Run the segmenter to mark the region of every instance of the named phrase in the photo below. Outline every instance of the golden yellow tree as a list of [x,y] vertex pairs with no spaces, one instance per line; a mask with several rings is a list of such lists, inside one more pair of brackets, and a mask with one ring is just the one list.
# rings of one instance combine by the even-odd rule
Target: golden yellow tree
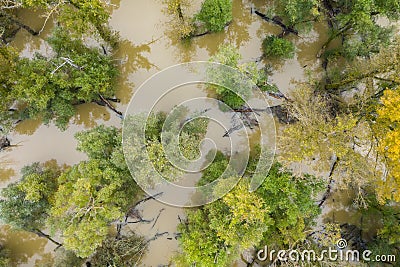
[[378,148],[379,152],[383,155],[386,167],[386,172],[384,178],[378,182],[378,193],[381,200],[386,199],[392,199],[396,201],[400,201],[400,126],[400,87],[398,87],[394,90],[386,89],[381,99],[382,104],[377,111],[378,117],[376,126],[381,138]]

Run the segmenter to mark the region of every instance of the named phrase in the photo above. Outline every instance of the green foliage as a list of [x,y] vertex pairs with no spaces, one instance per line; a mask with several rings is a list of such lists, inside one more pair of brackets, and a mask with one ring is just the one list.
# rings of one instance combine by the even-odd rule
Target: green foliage
[[78,33],[83,34],[90,33],[91,27],[98,28],[107,23],[110,16],[110,14],[108,13],[104,3],[100,0],[91,0],[87,1],[77,0],[71,0],[69,5],[63,5],[58,20],[65,25],[66,29],[72,29]]
[[269,218],[269,207],[262,198],[248,190],[249,186],[246,180],[243,180],[230,192],[223,197],[222,200],[211,204],[208,208],[210,224],[210,227],[215,230],[218,236],[223,240],[226,245],[236,248],[240,251],[247,249],[257,244],[261,241],[264,232],[268,229],[271,222]]
[[57,178],[61,171],[55,162],[49,162],[44,164],[35,163],[22,169],[22,176],[21,181],[8,185],[1,193],[2,198],[0,201],[0,214],[3,222],[19,229],[30,231],[36,231],[44,226],[45,221],[48,217],[49,211],[53,197],[57,188]]
[[53,230],[60,230],[63,236],[65,248],[72,251],[81,257],[86,257],[91,255],[107,236],[110,223],[122,217],[124,213],[123,207],[125,207],[131,203],[134,196],[128,193],[132,187],[123,188],[123,178],[118,175],[115,170],[111,170],[96,160],[87,161],[73,167],[60,177],[60,187],[56,194],[54,204],[51,210],[51,216],[49,220],[50,225]]
[[[322,189],[322,184],[313,177],[308,175],[297,177],[287,171],[282,169],[280,165],[276,163],[272,167],[270,172],[261,186],[256,192],[250,193],[248,189],[248,178],[246,177],[230,192],[221,199],[196,210],[187,212],[187,222],[181,223],[177,229],[183,234],[179,241],[183,253],[175,257],[179,266],[190,266],[194,263],[200,266],[230,266],[233,261],[239,257],[239,253],[248,248],[260,245],[281,246],[305,240],[307,231],[320,210],[312,198]],[[219,159],[211,170],[201,181],[212,179],[212,176],[221,172],[223,159]],[[228,178],[220,181],[215,190],[225,186]],[[255,152],[251,160],[258,159]],[[222,156],[217,154],[218,158]]]
[[377,237],[383,241],[384,241],[390,246],[397,247],[400,243],[400,216],[399,218],[400,207],[395,203],[388,201],[382,202],[379,198],[374,191],[368,188],[368,193],[369,193],[366,197],[367,204],[365,208],[362,209],[363,214],[367,219],[369,215],[370,216],[377,218],[381,220],[381,224],[377,231]]
[[368,249],[372,251],[372,258],[376,255],[395,255],[397,260],[400,256],[400,252],[399,248],[400,240],[400,216],[399,218],[400,207],[395,203],[387,201],[383,202],[377,196],[374,191],[367,187],[368,195],[366,196],[367,206],[361,210],[364,219],[368,220],[370,216],[375,220],[380,220],[380,225],[378,226],[376,238],[366,244]]
[[203,186],[212,182],[221,176],[226,168],[228,167],[229,162],[225,155],[221,152],[217,151],[213,161],[202,173],[202,177],[201,178],[197,184],[199,186]]
[[58,179],[59,187],[50,211],[51,216],[48,221],[53,231],[61,231],[64,241],[65,248],[74,252],[77,256],[86,257],[90,255],[100,246],[107,236],[110,223],[122,217],[135,198],[138,190],[125,163],[121,146],[121,133],[114,127],[107,128],[102,125],[91,130],[77,134],[78,143],[78,149],[88,154],[89,160],[75,165],[62,174]]
[[9,110],[9,109],[13,103],[13,98],[11,97],[11,93],[14,82],[16,79],[16,68],[18,60],[18,55],[16,51],[10,46],[0,44],[0,84],[3,84],[0,87],[0,128],[6,133],[10,130],[12,126],[13,114]]
[[320,5],[320,1],[316,0],[282,0],[273,2],[275,5],[272,11],[284,21],[282,22],[291,27],[301,30],[309,30],[311,27],[311,22],[316,19],[320,15],[319,10]]
[[7,267],[11,266],[10,251],[2,245],[0,245],[0,267]]
[[273,245],[280,247],[284,245],[293,244],[298,241],[303,241],[306,237],[306,230],[309,229],[317,215],[321,212],[314,200],[315,196],[323,189],[323,183],[314,177],[309,175],[304,175],[301,177],[296,177],[288,171],[283,169],[280,164],[275,163],[272,167],[261,187],[256,191],[257,195],[263,200],[268,208],[268,213],[273,222],[268,230],[264,234],[264,238],[262,244]]
[[65,250],[65,249],[61,247],[60,249],[59,247],[55,253],[54,262],[51,266],[52,267],[63,267],[67,266],[72,267],[80,267],[84,264],[84,259],[81,258],[76,256],[72,251]]
[[268,227],[269,222],[263,201],[255,194],[248,192],[248,183],[242,182],[224,197],[220,200],[207,205],[197,210],[187,212],[187,223],[183,223],[179,225],[178,230],[183,233],[179,241],[184,254],[177,256],[178,266],[190,266],[195,263],[200,266],[230,266],[231,263],[238,258],[239,252],[252,246],[257,244],[262,238],[262,234]]
[[[98,93],[107,96],[114,96],[114,80],[117,74],[117,70],[109,57],[102,55],[98,49],[86,47],[82,41],[84,36],[100,35],[102,39],[114,47],[117,43],[117,37],[107,25],[110,16],[105,3],[100,0],[83,1],[79,0],[67,1],[53,1],[41,0],[37,1],[14,1],[2,1],[0,8],[1,15],[0,28],[4,30],[3,40],[7,41],[8,36],[17,33],[15,29],[22,28],[34,35],[38,33],[18,19],[19,9],[35,10],[39,9],[52,15],[57,14],[56,18],[58,27],[48,42],[56,53],[54,57],[47,58],[37,54],[33,59],[21,58],[8,46],[0,45],[0,80],[5,86],[0,89],[0,94],[2,110],[0,110],[0,126],[7,132],[12,126],[12,120],[30,118],[42,118],[46,124],[54,119],[56,125],[62,129],[65,129],[70,119],[75,113],[74,105],[99,99]],[[14,113],[7,111],[14,100],[26,107],[26,109]]]
[[222,31],[227,24],[232,20],[232,0],[205,0],[202,4],[200,12],[195,16],[197,20],[201,22],[205,25],[206,31],[215,32]]
[[210,61],[220,63],[236,69],[239,64],[239,60],[243,59],[242,58],[240,54],[238,49],[232,45],[221,45],[218,50],[217,53],[210,58]]
[[88,155],[89,158],[94,159],[99,159],[109,160],[112,155],[115,151],[116,147],[120,146],[121,138],[120,132],[117,128],[113,127],[108,127],[101,125],[92,130],[84,132],[78,132],[75,136],[78,142],[77,150],[83,152]]
[[383,47],[387,47],[391,42],[391,38],[393,34],[393,27],[383,27],[375,24],[373,25],[367,25],[362,27],[368,27],[369,29],[362,28],[364,29],[358,33],[360,35],[355,35],[349,36],[346,40],[343,45],[342,51],[339,52],[345,57],[349,59],[355,59],[357,56],[366,57],[370,56],[371,54],[378,53]]
[[103,55],[97,49],[85,47],[81,40],[71,39],[63,29],[57,28],[49,41],[56,55],[52,58],[46,58],[40,55],[36,55],[34,59],[21,58],[18,62],[16,68],[16,73],[14,82],[11,86],[8,97],[19,100],[27,106],[25,112],[30,117],[35,118],[41,116],[47,124],[53,118],[58,127],[65,129],[70,119],[75,113],[75,109],[74,105],[99,99],[99,94],[109,97],[113,96],[115,91],[114,86],[114,81],[117,74],[117,70],[110,57]]
[[378,52],[381,48],[388,45],[394,29],[390,26],[383,26],[378,23],[378,17],[385,17],[390,20],[399,18],[400,8],[398,1],[391,1],[389,6],[388,2],[377,0],[362,0],[348,1],[340,0],[342,1],[332,2],[332,9],[336,8],[340,10],[335,17],[336,23],[335,27],[331,34],[331,39],[341,36],[343,39],[343,46],[341,54],[347,58],[352,59],[357,56],[367,57],[374,53]]
[[215,259],[217,262],[218,266],[228,266],[233,260],[232,255],[237,252],[232,249],[231,247],[225,246],[224,241],[217,234],[209,225],[208,210],[204,209],[197,209],[199,210],[187,211],[187,223],[183,223],[178,226],[178,231],[183,234],[179,240],[181,249],[183,250],[183,253],[177,255],[174,261],[179,267],[187,267],[192,266],[194,262],[199,266],[210,267],[215,265]]
[[120,131],[113,127],[100,126],[91,130],[77,134],[78,144],[78,149],[88,155],[89,159],[71,167],[66,170],[61,169],[54,161],[43,164],[36,163],[23,168],[21,181],[10,185],[1,192],[3,198],[0,202],[0,212],[3,222],[23,230],[38,232],[47,223],[53,231],[60,231],[64,240],[64,248],[70,251],[64,256],[74,262],[82,260],[72,256],[72,252],[82,258],[90,256],[102,243],[108,235],[110,223],[122,217],[137,195],[138,189],[126,165],[121,146],[122,137]]
[[180,39],[187,39],[193,36],[194,32],[195,32],[196,28],[193,22],[193,17],[189,16],[187,10],[191,4],[189,0],[165,0],[163,1],[166,6],[165,12],[172,18],[169,24],[170,31],[172,34],[172,36],[176,36]]
[[[158,182],[154,176],[153,167],[157,171],[165,178],[169,180],[177,180],[183,173],[171,163],[167,156],[177,159],[180,153],[187,159],[196,159],[199,155],[199,146],[201,141],[206,133],[208,121],[201,119],[197,119],[185,124],[181,131],[179,131],[181,124],[188,121],[188,110],[182,107],[177,109],[165,124],[165,113],[160,113],[150,114],[148,117],[144,114],[138,114],[126,117],[124,124],[124,152],[130,168],[136,179],[143,185],[151,187]],[[141,140],[144,134],[140,132],[146,124],[145,134],[144,132],[145,141]],[[163,145],[161,138],[161,133],[166,144]],[[144,141],[147,146],[142,146]],[[147,154],[150,161],[147,160],[146,154]],[[180,161],[179,164],[186,163]]]
[[[167,161],[161,142],[161,138],[160,134],[162,129],[162,123],[165,119],[165,114],[161,113],[151,114],[147,120],[145,114],[140,114],[128,116],[125,118],[124,125],[124,154],[131,170],[134,175],[135,180],[142,184],[146,184],[151,187],[154,183],[153,167],[165,177],[177,177],[180,173]],[[145,126],[146,125],[147,129],[145,129],[145,140],[142,140],[143,134],[141,131]],[[148,153],[149,162],[147,159],[146,154]],[[145,141],[146,146],[142,146]]]
[[268,35],[264,40],[262,44],[262,48],[264,53],[267,57],[276,58],[293,58],[295,49],[295,47],[293,43],[283,38],[277,37],[273,35]]
[[90,261],[93,267],[110,266],[138,266],[139,261],[147,246],[147,242],[141,237],[134,235],[124,236],[119,239],[111,238],[106,239],[103,243],[102,246],[97,249],[95,254],[91,257]]
[[[254,62],[246,63],[238,62],[242,59],[238,49],[231,45],[221,45],[216,54],[211,57],[209,61],[223,64],[238,70],[238,73],[227,67],[222,67],[212,68],[208,70],[210,81],[225,85],[225,87],[216,85],[210,85],[210,88],[216,92],[218,98],[227,105],[234,109],[238,108],[244,105],[246,100],[252,95],[251,89],[254,86],[250,83],[252,82],[258,86],[263,90],[269,90],[273,88],[267,84],[268,78],[264,70],[259,70]],[[242,97],[237,94],[241,93]]]
[[[8,1],[2,1],[0,10],[9,11],[17,10],[23,8],[33,10],[42,10],[49,15],[56,14],[55,18],[58,24],[65,28],[69,35],[79,38],[86,35],[99,36],[104,41],[108,43],[114,48],[117,44],[118,36],[110,28],[107,24],[110,17],[109,9],[106,2],[101,0],[77,0],[63,1],[41,0],[33,1],[17,1],[12,5],[7,4]],[[18,17],[13,17],[14,20],[18,20]],[[7,23],[13,23],[11,20]]]

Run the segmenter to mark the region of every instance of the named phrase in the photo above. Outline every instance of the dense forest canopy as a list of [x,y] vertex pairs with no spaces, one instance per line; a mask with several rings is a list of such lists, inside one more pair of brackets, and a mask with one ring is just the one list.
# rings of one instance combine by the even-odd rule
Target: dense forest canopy
[[[397,35],[400,12],[400,0],[305,0],[245,1],[248,8],[239,12],[261,24],[273,26],[275,31],[267,32],[261,26],[255,35],[259,46],[257,59],[245,57],[242,48],[224,37],[238,20],[238,1],[224,0],[203,0],[197,5],[187,0],[163,0],[161,4],[166,21],[164,34],[175,46],[194,47],[201,38],[215,40],[217,48],[204,59],[226,65],[237,70],[268,98],[278,103],[255,111],[246,103],[251,97],[251,91],[240,92],[243,98],[225,86],[207,85],[204,92],[230,107],[231,116],[245,121],[246,130],[258,132],[260,114],[271,112],[278,126],[277,156],[270,170],[260,174],[265,179],[256,191],[250,192],[249,185],[258,163],[263,145],[259,139],[251,144],[250,157],[243,176],[233,190],[216,201],[200,207],[181,210],[185,217],[178,216],[174,236],[179,247],[168,263],[175,266],[232,266],[238,262],[251,266],[289,266],[293,263],[277,259],[263,262],[257,258],[257,252],[265,246],[275,249],[312,249],[318,252],[335,246],[340,238],[351,240],[350,246],[361,251],[370,250],[375,255],[395,255],[382,264],[397,266],[400,259],[400,81],[400,39]],[[5,1],[0,2],[0,153],[5,154],[17,148],[11,137],[20,123],[34,119],[68,132],[80,105],[94,103],[104,106],[117,115],[118,123],[114,126],[100,124],[75,134],[76,148],[86,158],[69,166],[49,157],[47,162],[32,162],[16,172],[18,177],[1,190],[0,220],[15,229],[33,233],[56,245],[53,262],[42,266],[80,266],[85,263],[89,266],[140,266],[144,254],[152,255],[151,244],[169,232],[159,232],[149,237],[131,229],[132,225],[150,224],[153,230],[166,206],[151,220],[144,217],[141,208],[144,202],[157,199],[157,194],[147,197],[135,181],[145,180],[150,186],[154,186],[153,170],[173,181],[183,172],[169,161],[170,147],[163,147],[163,138],[188,160],[197,159],[204,138],[214,130],[207,119],[190,121],[188,110],[182,109],[176,115],[185,126],[177,139],[172,136],[181,125],[164,126],[169,114],[164,111],[152,112],[149,116],[124,114],[117,109],[119,79],[130,74],[116,55],[126,41],[108,24],[115,4],[100,0],[34,1]],[[314,59],[320,71],[308,75],[305,80],[296,82],[292,89],[280,88],[272,79],[277,67],[296,59],[303,40],[315,30],[316,25],[323,25],[326,32]],[[332,196],[337,191],[351,192],[351,207],[366,221],[373,218],[377,222],[371,238],[364,239],[362,225],[358,226],[350,219],[344,223],[323,220]],[[204,169],[196,185],[201,186],[217,181],[214,187],[203,193],[215,196],[238,179],[233,174],[220,179],[233,155],[218,149],[211,164]],[[38,51],[27,58],[13,42],[21,30],[33,38],[40,38],[50,49],[45,53]],[[133,128],[146,124],[144,144],[134,136],[129,140],[129,152],[122,149],[122,120]],[[6,243],[0,245],[0,267],[14,264],[12,254]],[[212,75],[226,84],[237,84],[236,78],[215,70]],[[347,261],[321,261],[316,265],[349,266]],[[150,161],[145,164],[141,153],[147,151]],[[238,129],[233,126],[224,133],[224,138]],[[21,16],[21,11],[31,11],[29,20]],[[30,21],[41,21],[42,27],[32,27]],[[45,27],[52,29],[42,38]],[[133,156],[125,160],[124,152]]]

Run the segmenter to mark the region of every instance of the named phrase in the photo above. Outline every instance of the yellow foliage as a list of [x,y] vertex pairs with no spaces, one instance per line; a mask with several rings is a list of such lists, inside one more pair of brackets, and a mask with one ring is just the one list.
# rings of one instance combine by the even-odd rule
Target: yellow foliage
[[394,90],[386,89],[382,98],[381,97],[382,105],[377,111],[378,115],[377,126],[381,136],[380,143],[378,148],[380,153],[384,156],[387,170],[387,176],[382,180],[378,181],[378,193],[381,200],[387,199],[391,199],[395,201],[400,201],[400,126],[399,128],[400,120],[400,89],[398,88]]

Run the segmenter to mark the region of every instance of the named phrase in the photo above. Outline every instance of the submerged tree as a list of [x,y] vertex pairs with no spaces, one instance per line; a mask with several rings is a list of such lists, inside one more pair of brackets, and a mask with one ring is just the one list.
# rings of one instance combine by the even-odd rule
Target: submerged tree
[[75,105],[98,100],[102,97],[113,97],[115,92],[114,81],[117,74],[117,70],[110,57],[106,55],[101,54],[99,50],[86,47],[81,40],[75,39],[71,39],[65,31],[61,28],[57,28],[49,41],[55,53],[54,57],[48,58],[38,54],[33,59],[21,58],[17,60],[14,67],[16,73],[7,78],[14,80],[7,82],[8,87],[5,93],[5,99],[11,99],[25,105],[25,109],[20,110],[21,116],[26,117],[33,118],[42,117],[46,123],[54,119],[57,126],[63,129],[66,128],[70,118],[75,114]]
[[232,20],[232,0],[205,0],[202,4],[200,12],[194,17],[204,25],[204,31],[215,32],[222,31]]
[[0,43],[0,82],[2,85],[0,88],[0,127],[1,131],[6,134],[12,127],[13,121],[15,115],[11,109],[13,103],[13,99],[11,95],[12,90],[15,80],[17,79],[16,70],[18,62],[18,55],[16,51],[10,46],[2,45]]
[[261,241],[263,233],[267,230],[270,223],[267,212],[268,207],[265,205],[264,201],[255,194],[249,192],[247,182],[242,182],[223,198],[194,211],[187,212],[187,222],[181,224],[177,229],[182,232],[180,243],[183,253],[176,258],[180,266],[190,266],[194,263],[201,266],[228,266],[239,257],[241,251],[257,244]]
[[[188,161],[198,158],[200,154],[199,147],[201,141],[206,133],[208,121],[205,119],[197,119],[190,121],[189,110],[182,106],[174,111],[167,121],[164,112],[152,113],[148,116],[143,113],[127,116],[124,125],[124,153],[132,174],[136,180],[144,186],[152,187],[159,182],[156,178],[154,172],[155,171],[164,178],[171,181],[177,180],[183,173],[180,169],[175,167],[171,159],[177,160],[174,163],[184,168]],[[142,134],[140,129],[144,129],[146,127],[145,132]],[[187,161],[181,160],[183,157]]]
[[274,58],[293,58],[294,54],[295,48],[293,43],[285,39],[270,35],[265,38],[262,44],[262,48],[265,56],[267,57]]
[[54,196],[58,187],[58,183],[57,179],[62,170],[55,162],[48,162],[43,164],[35,163],[22,169],[22,177],[19,182],[11,184],[2,190],[2,198],[0,201],[0,214],[3,222],[19,229],[35,233],[42,237],[46,237],[51,241],[59,245],[59,243],[55,241],[45,234],[41,230],[45,224],[45,222],[49,217],[49,213]]
[[113,238],[109,238],[104,241],[101,247],[97,249],[95,254],[91,257],[90,262],[94,267],[101,266],[137,266],[142,256],[147,248],[147,242],[143,238],[133,234],[128,236],[123,236],[117,239]]
[[[102,54],[107,51],[103,43],[108,43],[112,48],[117,45],[118,37],[107,25],[109,17],[108,2],[99,0],[82,1],[78,0],[66,1],[56,1],[41,0],[37,1],[0,1],[0,36],[3,41],[0,48],[0,78],[3,85],[0,91],[2,108],[0,112],[0,125],[3,131],[8,131],[12,126],[13,122],[27,118],[43,118],[46,123],[54,119],[58,127],[65,129],[70,119],[75,113],[74,105],[94,101],[101,101],[105,98],[114,96],[113,82],[117,74],[116,66],[112,62],[109,56]],[[34,35],[40,34],[50,19],[55,20],[56,29],[48,41],[55,53],[46,57],[38,54],[32,59],[18,57],[17,53],[8,43],[19,29],[23,29]],[[33,10],[46,17],[42,29],[33,29],[19,18],[20,10]],[[95,37],[102,46],[102,50],[84,45],[83,40]]]
[[138,190],[125,163],[121,146],[121,134],[119,130],[113,127],[98,126],[92,130],[77,134],[78,143],[78,149],[86,153],[89,159],[71,167],[58,178],[59,187],[54,197],[54,203],[51,208],[50,216],[48,221],[53,231],[60,231],[64,239],[64,247],[82,257],[90,256],[102,243],[108,235],[109,225],[124,216],[126,212],[137,196]]
[[[236,109],[244,105],[246,100],[248,100],[252,94],[252,90],[253,88],[251,82],[258,86],[262,91],[271,91],[276,90],[274,86],[268,83],[268,78],[264,69],[259,70],[255,62],[245,63],[240,63],[241,56],[237,48],[230,45],[221,45],[217,53],[210,58],[209,62],[218,62],[229,67],[220,66],[222,67],[211,67],[208,71],[210,81],[224,85],[225,86],[214,85],[210,85],[210,88],[215,91],[219,99],[231,108]],[[235,69],[238,71],[236,74]]]
[[341,112],[335,111],[335,107],[328,96],[325,96],[313,91],[307,84],[296,90],[290,97],[291,101],[288,104],[290,115],[297,119],[297,122],[287,126],[281,136],[279,144],[282,152],[280,155],[281,159],[290,162],[312,161],[317,158],[319,163],[315,165],[319,171],[329,172],[331,180],[335,180],[338,184],[346,186],[352,185],[356,188],[360,188],[364,184],[370,182],[379,172],[375,163],[375,158],[370,157],[375,154],[362,153],[359,149],[358,151],[359,146],[371,147],[373,149],[375,144],[368,138],[371,133],[368,123],[360,118],[357,113],[353,114],[344,108]]
[[[380,49],[390,44],[392,36],[394,32],[392,26],[379,23],[379,19],[385,18],[391,21],[398,20],[400,13],[400,6],[397,0],[389,1],[385,1],[373,0],[369,1],[359,0],[350,1],[344,0],[333,1],[305,0],[282,0],[278,1],[274,1],[272,7],[267,5],[267,16],[257,11],[254,12],[264,19],[274,23],[283,29],[281,36],[290,33],[298,34],[298,32],[308,31],[313,27],[313,23],[318,21],[324,15],[330,29],[328,38],[322,46],[320,55],[329,60],[334,59],[340,56],[352,60],[358,57],[367,57],[380,51]],[[329,46],[333,40],[341,40],[341,45],[331,49]]]
[[317,0],[297,0],[293,1],[289,0],[282,0],[278,1],[275,1],[272,11],[277,15],[282,22],[290,28],[295,28],[301,30],[308,30],[311,28],[312,22],[316,20],[320,15],[320,11],[319,11],[321,3]]
[[[248,178],[244,178],[230,193],[226,194],[223,198],[196,210],[187,212],[187,220],[179,225],[179,229],[182,233],[180,240],[180,247],[184,251],[175,258],[179,266],[190,266],[194,264],[201,266],[229,266],[235,260],[239,258],[241,253],[246,249],[259,246],[279,246],[301,242],[307,237],[306,231],[319,213],[319,209],[312,198],[322,189],[322,184],[313,177],[308,175],[301,177],[295,177],[292,173],[281,169],[280,164],[274,164],[261,187],[255,192],[251,193],[248,189]],[[229,178],[220,181],[214,191],[229,184]],[[221,169],[226,168],[222,164]]]
[[85,260],[75,255],[75,253],[66,249],[62,247],[60,247],[55,251],[54,255],[53,262],[49,263],[43,263],[39,266],[44,267],[63,267],[67,266],[74,267],[79,267],[83,266]]
[[[33,35],[38,35],[44,28],[50,17],[54,16],[58,24],[64,27],[65,30],[75,37],[80,37],[86,35],[98,36],[104,41],[113,46],[117,45],[117,38],[116,33],[111,30],[107,24],[110,14],[108,10],[109,6],[108,1],[96,0],[83,1],[81,0],[59,1],[40,0],[36,1],[0,1],[0,26],[3,30],[5,37],[15,34],[15,29],[23,28]],[[22,9],[35,10],[40,10],[44,11],[45,21],[41,29],[33,29],[28,25],[21,22],[17,15],[17,11]]]
[[310,84],[300,87],[291,97],[287,104],[290,114],[297,119],[296,123],[287,126],[281,138],[282,157],[289,161],[300,161],[317,159],[319,168],[330,173],[330,180],[335,181],[337,185],[349,186],[359,189],[372,184],[383,201],[383,199],[399,200],[398,162],[396,141],[398,128],[398,118],[396,114],[399,82],[397,75],[399,68],[398,56],[399,52],[399,43],[397,39],[391,46],[367,60],[359,60],[347,68],[339,81],[339,76],[332,76],[332,80],[323,88],[318,84]]
[[165,0],[166,8],[166,12],[171,18],[170,26],[172,34],[177,36],[181,39],[186,39],[207,34],[209,33],[222,31],[232,20],[232,0],[203,0],[200,11],[195,14],[190,14],[189,10],[190,3],[186,0]]
[[400,210],[399,206],[391,201],[383,201],[377,197],[373,189],[367,188],[366,190],[368,193],[366,200],[368,202],[367,207],[361,209],[364,220],[367,221],[371,218],[380,221],[376,234],[373,239],[366,242],[366,247],[373,252],[371,258],[377,255],[393,255],[397,258],[393,259],[387,258],[387,264],[395,264],[395,262],[400,256],[400,247],[399,249],[400,241]]
[[169,26],[171,27],[171,31],[173,35],[177,35],[181,39],[190,38],[194,34],[195,28],[192,17],[188,15],[186,10],[190,3],[186,0],[165,0],[166,8],[166,13],[171,17],[171,21]]

